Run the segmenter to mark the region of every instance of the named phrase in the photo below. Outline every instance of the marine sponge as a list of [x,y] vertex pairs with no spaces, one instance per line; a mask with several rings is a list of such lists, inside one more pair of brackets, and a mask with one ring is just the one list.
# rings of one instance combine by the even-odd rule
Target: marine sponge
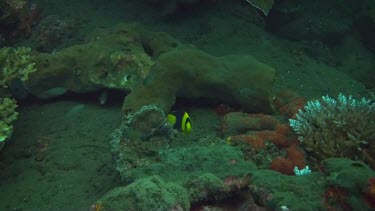
[[340,93],[336,100],[328,96],[323,96],[321,100],[308,101],[304,109],[299,111],[295,119],[289,119],[291,128],[300,136],[298,137],[305,149],[311,156],[314,160],[318,161],[330,157],[346,157],[352,159],[364,160],[374,166],[374,160],[371,156],[375,151],[375,103],[370,100],[363,98],[359,100],[355,99],[350,95],[346,96]]
[[36,71],[34,57],[30,55],[31,49],[24,47],[12,48],[8,47],[0,48],[0,65],[2,68],[0,72],[0,86],[4,88],[8,87],[13,79],[19,78],[23,81],[27,80],[29,74]]
[[18,112],[16,112],[17,105],[15,100],[14,99],[6,98],[0,98],[0,142],[3,142],[12,135],[13,129],[12,122],[16,120],[18,116]]

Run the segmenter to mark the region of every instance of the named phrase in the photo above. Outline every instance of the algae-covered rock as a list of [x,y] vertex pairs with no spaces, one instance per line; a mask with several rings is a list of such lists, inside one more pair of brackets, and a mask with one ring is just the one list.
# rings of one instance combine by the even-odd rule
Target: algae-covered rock
[[193,202],[198,202],[204,200],[219,200],[224,198],[228,194],[229,188],[225,186],[223,180],[213,174],[209,173],[205,173],[201,175],[200,175],[193,179],[188,183],[187,188],[189,190],[190,200]]
[[13,79],[19,78],[23,81],[27,80],[30,74],[36,71],[34,58],[31,54],[31,48],[22,47],[14,48],[5,47],[0,49],[0,65],[1,69],[0,76],[0,87],[6,88],[9,86]]
[[363,162],[351,160],[346,158],[329,158],[331,159],[326,159],[323,163],[324,172],[328,175],[326,181],[330,185],[341,187],[351,191],[351,193],[356,193],[360,195],[363,190],[366,186],[369,178],[375,178],[375,171],[373,170]]
[[122,131],[126,139],[133,140],[146,140],[155,135],[171,136],[173,131],[173,126],[167,121],[165,113],[157,107],[152,105],[150,106],[144,106],[137,112],[127,115],[123,122],[123,127]]
[[60,90],[84,93],[106,88],[121,90],[127,92],[131,92],[124,104],[125,111],[136,112],[144,105],[155,105],[167,113],[174,103],[176,97],[197,98],[210,98],[220,100],[227,103],[239,105],[247,111],[260,112],[272,112],[272,87],[275,74],[274,69],[258,61],[250,55],[232,55],[216,57],[194,48],[181,45],[178,41],[164,33],[150,32],[134,24],[121,24],[111,31],[92,39],[87,43],[73,46],[51,54],[41,53],[36,56],[36,64],[38,71],[25,84],[28,90],[37,97],[43,98],[53,96],[51,90]]
[[176,97],[195,98],[206,98],[217,99],[229,104],[235,104],[241,106],[245,111],[270,113],[272,110],[272,87],[275,74],[275,70],[269,66],[258,61],[250,55],[231,55],[219,57],[215,57],[197,49],[182,47],[170,51],[160,55],[145,81],[143,86],[131,93],[126,99],[123,108],[124,112],[136,112],[144,105],[155,105],[161,108],[165,112],[169,112],[170,108],[174,105]]
[[228,197],[243,188],[246,188],[246,183],[242,186],[241,179],[251,172],[256,170],[256,166],[250,161],[245,161],[242,153],[240,149],[224,144],[209,146],[198,146],[178,147],[170,149],[156,149],[150,146],[160,146],[159,143],[143,142],[137,142],[137,145],[127,142],[120,145],[115,154],[117,168],[125,183],[129,183],[151,175],[157,175],[164,180],[178,184],[188,190],[189,199],[191,203],[195,203],[208,200],[220,200]]
[[122,187],[117,187],[107,193],[97,202],[92,207],[100,207],[100,211],[127,210],[137,210],[141,211],[160,210],[189,210],[190,206],[188,191],[176,183],[163,181],[163,179],[157,176],[153,176],[140,179],[129,185]]
[[373,186],[372,182],[375,176],[375,172],[363,162],[355,161],[344,158],[331,158],[323,161],[322,172],[314,171],[310,174],[299,176],[287,176],[274,171],[266,170],[262,170],[254,171],[251,176],[250,192],[257,204],[265,207],[270,210],[281,210],[282,205],[290,210],[308,211],[321,210],[362,210],[366,211],[373,210],[373,201],[375,197],[372,191]]
[[[233,182],[227,186],[223,184],[227,178],[231,178],[231,182],[235,180],[241,184],[240,180],[251,172],[257,169],[256,165],[251,161],[245,159],[241,149],[223,143],[211,144],[210,140],[205,141],[207,146],[194,145],[174,147],[170,148],[165,141],[131,141],[121,138],[121,135],[117,134],[115,139],[111,141],[112,146],[111,150],[115,159],[117,169],[121,176],[124,183],[128,184],[150,175],[159,175],[163,180],[176,183],[189,190],[190,198],[191,203],[209,199],[222,199],[231,195]],[[236,190],[243,188],[240,184],[236,184]]]
[[223,144],[208,146],[197,146],[177,147],[169,149],[155,149],[155,145],[159,145],[159,143],[143,142],[136,142],[140,144],[136,145],[128,143],[113,145],[117,149],[112,151],[116,152],[115,157],[118,170],[124,182],[128,183],[149,175],[159,175],[164,179],[182,184],[205,173],[210,173],[223,180],[228,176],[244,176],[257,168],[253,162],[244,160],[244,156],[240,149],[229,145]]
[[45,98],[55,96],[49,91],[57,89],[79,93],[85,93],[98,90],[102,88],[109,88],[129,92],[136,88],[141,84],[148,73],[150,68],[154,63],[154,59],[161,53],[179,45],[178,41],[163,33],[156,33],[150,32],[135,24],[120,24],[116,27],[105,34],[95,36],[86,43],[72,46],[51,54],[45,53],[41,53],[36,56],[36,62],[38,70],[38,74],[34,74],[32,78],[25,84],[29,91],[37,97]]
[[314,173],[302,176],[288,176],[275,171],[265,170],[258,170],[252,175],[250,189],[251,193],[260,206],[263,206],[271,210],[280,210],[280,206],[286,206],[291,210],[307,211],[320,210],[324,210],[321,202],[325,187],[324,182],[321,178],[319,173]]
[[351,160],[346,158],[331,158],[325,160],[323,163],[323,171],[325,179],[326,190],[324,203],[327,209],[336,210],[342,210],[350,208],[350,210],[361,210],[365,211],[370,210],[374,210],[375,195],[373,190],[374,186],[375,171],[373,170],[363,162]]

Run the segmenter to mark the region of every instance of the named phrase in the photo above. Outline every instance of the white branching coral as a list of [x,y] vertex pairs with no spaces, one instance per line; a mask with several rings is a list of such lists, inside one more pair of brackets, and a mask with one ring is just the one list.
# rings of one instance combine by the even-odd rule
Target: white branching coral
[[370,155],[375,155],[375,103],[370,100],[363,98],[359,100],[355,99],[350,95],[346,96],[340,93],[336,99],[324,95],[321,100],[308,101],[304,109],[299,111],[295,119],[289,119],[291,128],[298,134],[298,137],[304,147],[317,161],[328,157],[345,157],[367,161],[374,160]]

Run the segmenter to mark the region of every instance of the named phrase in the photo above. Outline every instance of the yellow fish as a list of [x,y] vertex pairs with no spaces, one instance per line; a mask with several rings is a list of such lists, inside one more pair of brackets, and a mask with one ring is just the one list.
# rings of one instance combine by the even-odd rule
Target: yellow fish
[[187,112],[174,112],[172,113],[167,115],[167,119],[169,123],[173,125],[174,128],[180,130],[185,134],[189,134],[191,132],[192,128],[192,123],[189,116]]

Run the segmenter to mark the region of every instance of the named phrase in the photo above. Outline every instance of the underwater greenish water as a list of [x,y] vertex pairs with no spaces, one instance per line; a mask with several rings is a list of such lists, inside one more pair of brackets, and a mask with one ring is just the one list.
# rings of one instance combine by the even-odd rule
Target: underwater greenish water
[[292,0],[238,0],[234,1],[222,0],[78,0],[53,1],[41,0],[0,0],[0,210],[26,211],[33,210],[79,210],[102,211],[135,210],[375,210],[375,73],[375,3],[371,0],[296,1]]

